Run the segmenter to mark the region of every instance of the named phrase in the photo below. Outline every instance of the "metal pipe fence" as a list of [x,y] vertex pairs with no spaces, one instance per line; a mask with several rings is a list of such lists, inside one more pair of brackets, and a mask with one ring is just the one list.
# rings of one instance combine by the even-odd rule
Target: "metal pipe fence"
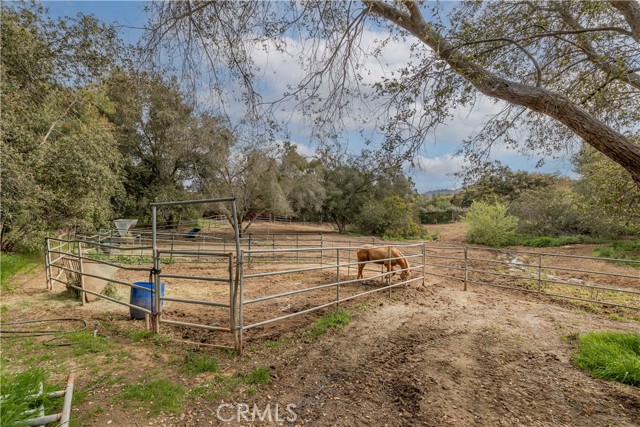
[[[430,243],[404,243],[390,244],[371,238],[371,244],[378,248],[398,247],[409,265],[396,271],[385,271],[385,266],[358,261],[356,253],[364,241],[310,233],[299,234],[277,233],[239,237],[231,241],[223,237],[204,235],[194,239],[187,235],[157,231],[125,242],[111,239],[100,233],[46,239],[45,265],[48,289],[52,289],[54,283],[61,283],[70,288],[129,307],[139,309],[148,315],[147,324],[159,333],[161,324],[179,328],[195,328],[231,334],[234,348],[241,353],[246,331],[314,312],[378,292],[420,281],[424,284],[426,275],[462,282],[465,291],[470,284],[480,284],[594,304],[594,303],[640,311],[640,274],[623,267],[603,269],[597,267],[613,262],[640,263],[636,261],[530,251],[519,251],[469,246],[441,246]],[[91,262],[132,272],[150,273],[154,303],[149,310],[85,289],[84,279],[108,279],[85,269]],[[196,320],[185,319],[176,309],[170,312],[163,310],[164,302],[173,307],[191,306],[190,313],[202,313]],[[282,313],[282,305],[296,301],[305,303],[290,313]],[[134,289],[148,290],[122,280],[108,278],[112,282]],[[367,277],[360,279],[353,277],[362,263]],[[397,262],[400,257],[390,255],[378,263]],[[407,272],[411,276],[392,281],[392,275]],[[168,293],[163,296],[158,289],[166,280]],[[181,290],[194,288],[203,289],[192,295]],[[588,269],[574,263],[585,261],[591,262]],[[287,279],[304,276],[304,280]]]

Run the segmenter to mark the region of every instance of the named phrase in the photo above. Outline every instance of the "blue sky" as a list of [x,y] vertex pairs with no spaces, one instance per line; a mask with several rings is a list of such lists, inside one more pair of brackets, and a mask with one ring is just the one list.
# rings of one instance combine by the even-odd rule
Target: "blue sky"
[[[457,111],[453,120],[439,127],[417,159],[418,168],[408,172],[413,178],[419,191],[425,191],[443,188],[457,188],[461,185],[450,175],[464,167],[464,160],[454,155],[463,139],[479,129],[481,125],[497,107],[491,100],[485,100],[473,111]],[[91,14],[108,23],[118,24],[121,36],[125,41],[133,44],[137,42],[143,32],[140,28],[147,24],[147,16],[144,10],[144,2],[132,1],[47,1],[43,2],[51,15],[59,17],[74,16],[78,13]],[[546,159],[545,165],[539,169],[534,169],[538,158],[528,158],[505,148],[498,147],[493,154],[493,158],[499,160],[513,169],[546,172],[555,172],[572,177],[572,166],[570,162],[570,153],[558,153],[558,159]],[[299,146],[299,150],[305,154],[312,154],[315,147],[309,142],[308,125],[294,116],[290,122],[290,139]],[[278,77],[277,83],[286,82],[286,77],[295,78],[295,70],[284,59],[270,55],[266,60],[273,71],[273,75]],[[355,132],[350,132],[349,148],[353,151],[358,151],[362,146],[361,137]],[[398,60],[402,61],[402,49],[395,48],[401,53]]]

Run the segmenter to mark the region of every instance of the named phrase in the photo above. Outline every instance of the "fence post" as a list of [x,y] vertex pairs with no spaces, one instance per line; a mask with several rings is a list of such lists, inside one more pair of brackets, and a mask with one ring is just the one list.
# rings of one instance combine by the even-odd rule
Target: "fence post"
[[233,335],[234,343],[234,348],[237,350],[239,346],[238,341],[238,332],[236,328],[236,296],[234,290],[233,258],[233,254],[231,252],[229,255],[228,273],[229,275],[229,290],[230,328]]
[[542,256],[540,253],[538,256],[538,293],[541,293],[541,278],[542,260]]
[[86,298],[85,289],[84,269],[83,264],[83,251],[82,242],[78,242],[78,252],[79,266],[80,276],[81,298],[81,305],[84,306]]
[[320,265],[323,265],[323,246],[324,248],[323,239],[323,234],[324,233],[320,232]]
[[464,250],[464,291],[467,291],[468,273],[468,249],[465,245]]
[[423,280],[422,285],[425,286],[426,282],[426,245],[423,241],[422,248],[422,276]]
[[339,249],[336,249],[336,283],[337,281],[336,290],[336,309],[340,308],[339,307],[340,293],[340,260]]
[[[388,255],[386,263],[389,263],[386,265],[383,264],[383,266],[388,266],[387,277],[387,285],[390,286],[391,282],[391,276],[390,272],[392,267],[390,257],[391,259],[391,248],[389,245],[388,250]],[[389,287],[389,298],[391,298],[391,287]]]
[[160,331],[160,319],[161,315],[160,296],[160,277],[159,273],[160,269],[160,256],[157,243],[157,207],[152,205],[152,239],[153,273],[153,279],[154,285],[152,294],[154,303],[152,306],[152,310],[153,330],[157,335]]
[[173,252],[175,248],[175,241],[176,237],[175,232],[172,237],[171,248],[170,258],[170,262],[173,262]]
[[50,245],[49,238],[45,236],[45,271],[46,285],[48,290],[52,290],[50,265]]
[[237,300],[238,308],[238,313],[236,327],[238,331],[238,349],[237,347],[238,354],[242,354],[243,348],[243,327],[244,323],[243,314],[243,305],[244,271],[244,263],[243,261],[244,257],[244,253],[241,251],[238,257],[239,267],[239,276],[237,280],[239,283],[239,296]]
[[249,252],[247,259],[250,264],[251,261],[251,255],[250,251],[252,250],[252,232],[249,232],[248,244],[248,248]]
[[296,263],[300,262],[299,261],[299,250],[298,252],[299,246],[299,234],[296,234]]

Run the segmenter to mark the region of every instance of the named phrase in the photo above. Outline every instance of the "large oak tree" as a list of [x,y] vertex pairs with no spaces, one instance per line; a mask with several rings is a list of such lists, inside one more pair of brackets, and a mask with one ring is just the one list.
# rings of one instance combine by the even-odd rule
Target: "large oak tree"
[[[437,125],[449,119],[455,109],[475,103],[479,93],[500,101],[501,110],[465,146],[468,157],[481,160],[497,140],[531,153],[547,155],[575,141],[585,142],[623,167],[636,183],[640,183],[640,147],[638,139],[640,112],[640,4],[637,0],[575,1],[460,2],[451,11],[451,3],[364,0],[339,2],[310,1],[298,2],[155,2],[153,24],[147,40],[149,51],[164,48],[162,58],[181,57],[180,69],[190,77],[202,71],[201,62],[206,61],[212,85],[223,100],[235,94],[249,105],[248,114],[260,114],[263,100],[258,77],[265,71],[254,59],[255,51],[284,51],[296,56],[305,72],[302,80],[288,89],[276,103],[269,103],[273,112],[292,99],[301,111],[313,118],[316,134],[323,138],[333,137],[357,111],[374,104],[366,113],[387,136],[380,149],[393,153],[401,160],[411,159]],[[382,59],[385,45],[402,40],[411,45],[411,53],[407,55],[406,65],[367,87],[367,55]],[[373,40],[374,47],[362,40]]]

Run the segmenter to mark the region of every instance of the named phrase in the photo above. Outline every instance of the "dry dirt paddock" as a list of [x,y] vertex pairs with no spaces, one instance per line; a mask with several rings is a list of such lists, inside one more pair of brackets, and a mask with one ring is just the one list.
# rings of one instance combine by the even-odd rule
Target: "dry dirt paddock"
[[[99,387],[92,386],[95,374],[77,367],[77,390],[90,389],[89,398],[75,407],[78,413],[87,412],[100,403],[106,411],[77,425],[141,426],[146,425],[189,426],[231,425],[244,426],[278,425],[266,422],[222,422],[215,417],[220,403],[295,406],[296,420],[283,425],[328,426],[640,426],[640,388],[594,379],[571,364],[574,345],[570,337],[598,330],[640,331],[639,323],[616,321],[604,315],[588,313],[573,304],[511,290],[472,284],[465,293],[459,283],[431,276],[393,291],[378,293],[340,305],[353,315],[349,325],[312,338],[307,332],[314,318],[333,309],[302,316],[250,331],[243,356],[229,356],[207,347],[200,349],[217,357],[222,375],[245,371],[257,366],[269,366],[271,380],[254,394],[242,389],[220,400],[191,396],[181,413],[152,416],[112,401],[124,384],[116,383]],[[63,290],[59,284],[54,293],[45,290],[42,276],[27,282],[21,292],[2,297],[8,308],[8,320],[38,317],[75,316],[113,325],[102,332],[124,349],[130,348],[126,340],[114,331],[141,326],[127,319],[128,308],[116,308],[112,303],[101,301],[81,307],[79,303],[56,297]],[[138,365],[145,367],[138,372],[130,372],[127,381],[142,381],[149,372],[160,371],[169,378],[190,388],[213,379],[205,374],[185,378],[170,360],[191,348],[177,342],[158,348],[130,347]],[[259,320],[275,311],[284,315],[331,299],[335,291],[322,292],[304,299],[278,300],[252,310],[247,320]],[[200,320],[212,324],[225,323],[224,309],[192,309],[170,304],[166,307],[167,316],[183,316],[186,321]],[[322,271],[313,276],[308,273],[272,277],[267,283],[270,289],[289,289],[312,279],[330,282],[334,273]],[[225,338],[219,333],[166,326],[163,330],[174,338],[211,344]],[[198,287],[197,283],[185,289],[189,297],[224,298],[229,289],[221,285]],[[461,230],[451,227],[451,241],[442,233],[445,243],[455,242]],[[376,283],[368,283],[350,291],[374,289]],[[123,280],[139,279],[119,272]],[[175,271],[186,267],[175,264]]]

